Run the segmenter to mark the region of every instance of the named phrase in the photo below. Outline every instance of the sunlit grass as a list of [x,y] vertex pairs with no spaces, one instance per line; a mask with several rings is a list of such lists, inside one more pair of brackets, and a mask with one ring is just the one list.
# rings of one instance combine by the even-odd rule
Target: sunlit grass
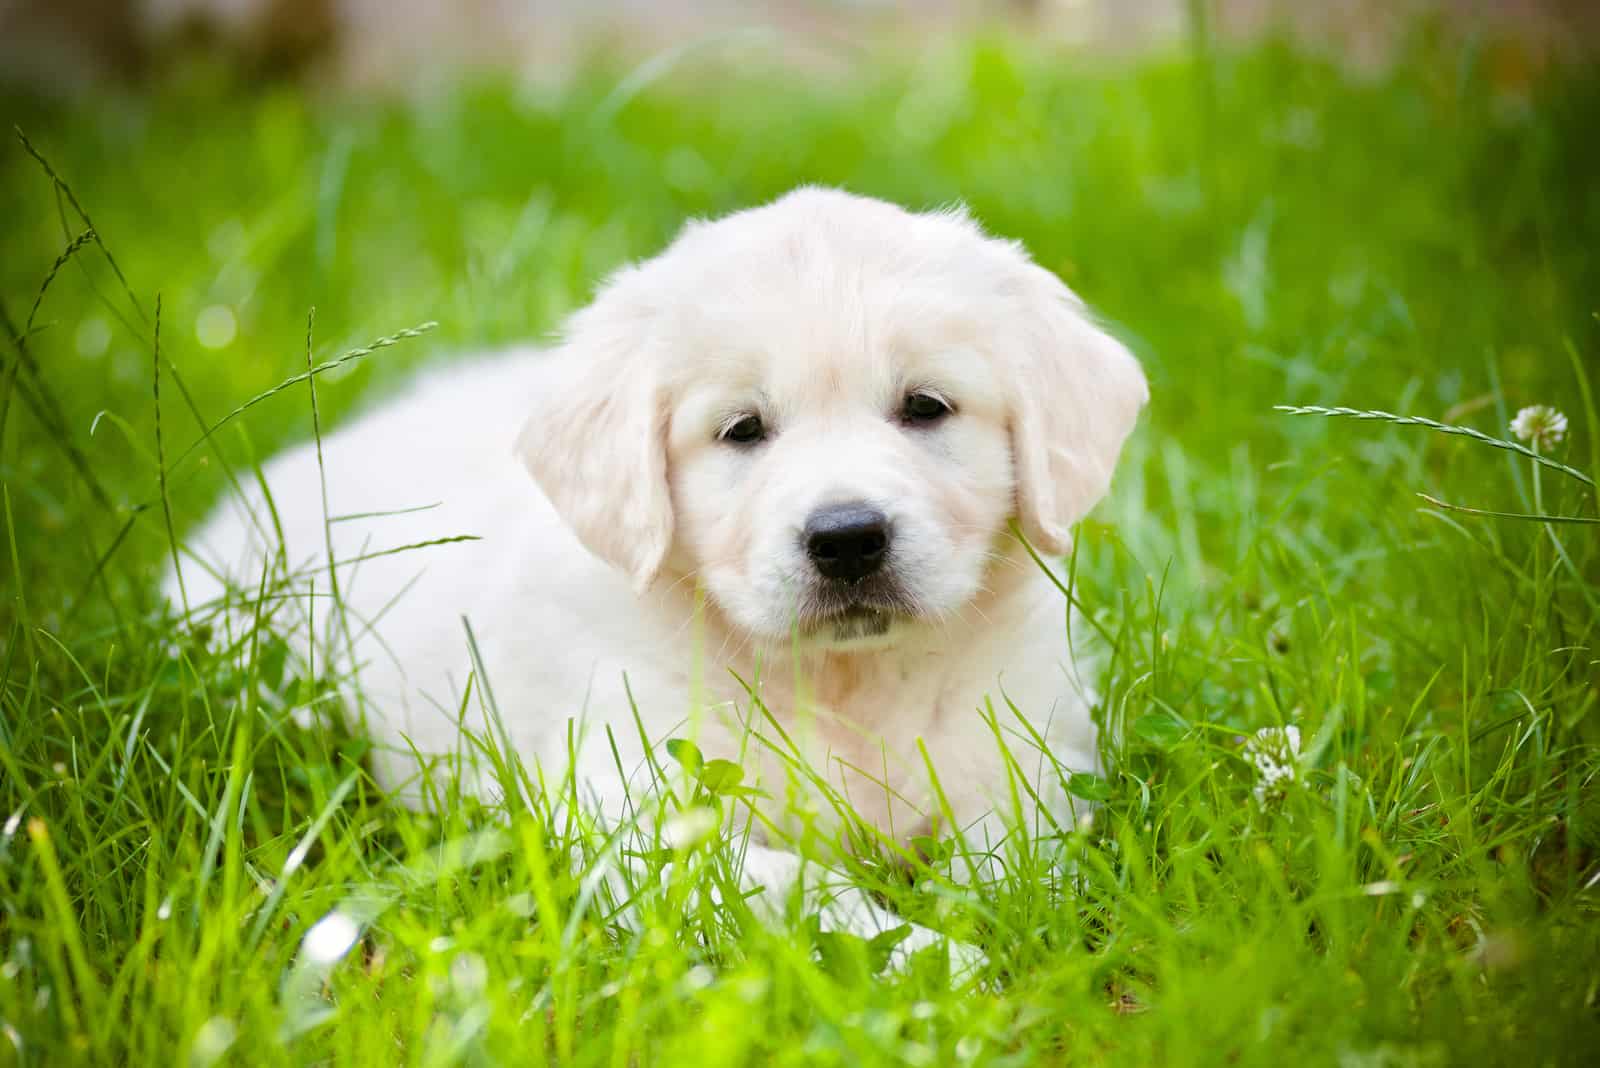
[[[984,42],[828,82],[750,71],[719,81],[685,68],[620,98],[626,75],[595,72],[562,92],[481,86],[406,104],[192,84],[69,106],[13,101],[28,138],[66,188],[16,143],[0,166],[4,550],[0,669],[0,1063],[898,1063],[1581,1063],[1600,1043],[1600,733],[1600,539],[1595,519],[1600,433],[1595,404],[1600,84],[1587,72],[1504,86],[1480,56],[1416,52],[1392,77],[1363,84],[1269,43],[1197,70],[1178,60],[1090,67],[1011,43]],[[1101,807],[1048,841],[1014,849],[998,883],[965,886],[958,856],[904,878],[905,858],[852,873],[908,915],[982,947],[990,964],[964,984],[931,961],[879,974],[874,948],[819,937],[805,919],[763,925],[730,892],[742,823],[725,819],[726,842],[673,853],[638,835],[605,840],[486,736],[472,750],[512,803],[472,801],[455,773],[415,811],[374,788],[334,677],[306,677],[273,626],[183,628],[155,600],[159,572],[177,537],[281,443],[310,436],[306,322],[322,424],[389,389],[422,360],[547,332],[607,268],[655,250],[684,218],[758,202],[803,181],[836,183],[919,207],[965,198],[992,230],[1019,238],[1111,320],[1147,363],[1154,401],[1114,489],[1059,570],[1104,640],[1095,673],[1108,730],[1104,777],[1073,784]],[[1297,773],[1258,801],[1245,738],[1291,724],[1303,740]],[[1515,411],[1538,402],[1566,412],[1571,436],[1538,460],[1504,447]],[[627,917],[597,864],[624,846],[651,854]],[[1376,414],[1362,422],[1278,411],[1276,405]]]

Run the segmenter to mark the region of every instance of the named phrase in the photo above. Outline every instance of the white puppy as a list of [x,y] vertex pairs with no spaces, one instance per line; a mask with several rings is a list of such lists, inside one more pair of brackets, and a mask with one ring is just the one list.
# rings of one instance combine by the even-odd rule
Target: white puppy
[[[1010,531],[1018,528],[1042,554],[1066,550],[1071,526],[1100,498],[1148,391],[1137,361],[1091,321],[1075,295],[1013,243],[988,237],[961,211],[921,214],[832,190],[801,189],[768,206],[689,226],[657,258],[616,272],[550,355],[524,350],[432,372],[402,396],[324,439],[282,455],[265,469],[287,555],[270,562],[280,534],[258,498],[227,505],[190,544],[211,569],[185,568],[192,605],[255,591],[265,567],[300,591],[336,592],[348,615],[314,627],[358,672],[385,782],[399,787],[418,778],[415,755],[460,752],[460,725],[483,726],[485,680],[512,747],[553,782],[570,770],[602,816],[622,819],[645,757],[632,707],[652,742],[691,735],[708,758],[733,759],[767,795],[745,878],[781,902],[800,871],[771,828],[827,828],[829,807],[790,768],[802,760],[887,838],[901,843],[952,823],[993,843],[1010,829],[1033,830],[1040,803],[1058,826],[1072,820],[1062,772],[1096,767],[1096,731],[1067,650],[1064,599]],[[825,924],[868,934],[895,920],[858,893],[818,904]],[[470,620],[481,654],[480,700],[463,699],[471,668],[461,618]],[[378,556],[386,550],[463,533],[482,539]],[[987,703],[1013,746],[1010,763],[984,712]],[[1040,732],[1021,728],[1007,701]]]

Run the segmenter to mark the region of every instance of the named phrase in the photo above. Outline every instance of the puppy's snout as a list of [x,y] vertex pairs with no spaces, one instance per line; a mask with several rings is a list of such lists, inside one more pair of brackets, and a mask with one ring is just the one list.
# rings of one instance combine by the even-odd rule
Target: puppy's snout
[[884,561],[890,540],[889,520],[880,510],[858,502],[818,509],[808,517],[802,534],[807,554],[820,574],[827,578],[845,581],[859,580],[877,571]]

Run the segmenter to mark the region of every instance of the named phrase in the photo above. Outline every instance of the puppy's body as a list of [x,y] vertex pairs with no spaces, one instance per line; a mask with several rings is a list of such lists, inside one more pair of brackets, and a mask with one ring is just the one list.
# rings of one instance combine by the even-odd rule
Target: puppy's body
[[[319,651],[346,647],[342,627],[334,631],[320,482],[326,478],[337,583],[357,653],[362,696],[377,737],[376,767],[383,782],[411,793],[420,775],[415,755],[457,752],[470,664],[462,619],[472,624],[494,701],[517,753],[559,779],[567,764],[569,719],[585,726],[578,777],[613,820],[624,808],[607,723],[630,771],[644,770],[638,735],[630,719],[635,704],[653,742],[694,734],[707,756],[737,759],[769,788],[780,823],[793,800],[778,760],[764,743],[743,739],[757,693],[810,763],[892,838],[926,833],[937,812],[918,742],[928,750],[957,821],[980,821],[1005,797],[1006,777],[983,707],[992,702],[1003,728],[1018,729],[1006,699],[1052,736],[1051,755],[1069,769],[1094,767],[1094,729],[1066,647],[1063,597],[1017,550],[995,563],[997,589],[969,612],[881,649],[861,654],[782,639],[759,642],[739,633],[685,581],[661,581],[642,593],[582,546],[543,495],[529,490],[527,473],[510,448],[516,429],[554,370],[547,354],[519,349],[423,375],[401,395],[323,439],[285,452],[264,467],[290,572],[303,598],[278,610],[312,622],[297,633],[320,633]],[[188,544],[199,560],[231,562],[225,573],[245,593],[279,533],[258,494],[227,504]],[[194,605],[213,603],[226,595],[221,577],[190,564],[185,568],[187,594]],[[481,695],[465,705],[466,727],[485,730]],[[1039,758],[1035,743],[1014,739],[1014,756]],[[770,742],[776,735],[757,713],[753,726]]]
[[[949,820],[991,843],[1009,830],[1070,822],[1062,772],[1095,767],[1095,729],[1066,644],[1065,601],[1012,534],[1013,524],[1043,551],[1064,551],[1070,527],[1104,491],[1146,392],[1132,356],[1088,320],[1074,297],[1013,245],[985,237],[964,215],[920,215],[841,193],[808,190],[720,222],[692,226],[659,258],[617,274],[549,355],[524,350],[431,373],[389,404],[324,439],[322,463],[307,444],[266,467],[295,589],[331,593],[329,542],[347,618],[326,640],[352,658],[380,745],[379,774],[393,786],[415,780],[414,756],[460,751],[459,725],[482,726],[484,699],[462,702],[470,666],[460,618],[471,621],[499,717],[519,755],[559,782],[576,736],[575,774],[590,802],[611,820],[625,816],[630,779],[646,768],[634,707],[651,742],[692,735],[707,757],[735,760],[769,797],[760,803],[777,826],[826,828],[828,808],[791,766],[809,764],[887,837],[903,842]],[[250,591],[277,536],[258,500],[228,505],[190,546],[219,567],[209,580],[187,570],[192,603],[220,597],[224,580]],[[777,895],[798,871],[789,855],[758,847],[746,864]],[[851,929],[882,926],[882,911],[860,898],[828,921]],[[389,554],[385,550],[460,535],[482,539]],[[328,622],[302,598],[290,603],[325,632]]]

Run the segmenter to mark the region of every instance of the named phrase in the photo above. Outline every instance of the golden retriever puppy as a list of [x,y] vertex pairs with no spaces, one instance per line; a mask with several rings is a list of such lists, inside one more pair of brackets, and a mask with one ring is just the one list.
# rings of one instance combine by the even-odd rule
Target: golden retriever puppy
[[[418,779],[415,755],[461,753],[461,725],[483,729],[491,701],[510,745],[550,783],[570,773],[598,815],[622,820],[648,767],[634,708],[651,742],[692,736],[706,757],[738,761],[762,811],[743,877],[779,904],[802,875],[799,858],[771,828],[828,827],[825,782],[888,840],[899,842],[953,825],[984,843],[1036,827],[1041,803],[1058,826],[1072,822],[1063,773],[1096,768],[1096,730],[1067,649],[1064,599],[1013,533],[1048,555],[1066,550],[1072,527],[1102,495],[1148,392],[1139,365],[1057,278],[956,210],[924,214],[841,192],[805,187],[763,207],[688,226],[662,254],[614,273],[550,352],[520,350],[431,372],[402,395],[324,439],[281,456],[265,469],[285,550],[277,572],[300,588],[336,595],[345,615],[315,621],[335,657],[358,671],[363,704],[380,746],[379,777],[398,787]],[[189,565],[191,603],[255,588],[279,536],[258,500],[228,504],[190,544],[210,576]],[[870,935],[900,920],[850,890],[816,902],[824,925]],[[475,632],[482,672],[471,698],[463,616]],[[392,554],[385,550],[463,533],[481,539]],[[297,598],[299,612],[333,599]],[[933,940],[919,928],[907,951]]]

